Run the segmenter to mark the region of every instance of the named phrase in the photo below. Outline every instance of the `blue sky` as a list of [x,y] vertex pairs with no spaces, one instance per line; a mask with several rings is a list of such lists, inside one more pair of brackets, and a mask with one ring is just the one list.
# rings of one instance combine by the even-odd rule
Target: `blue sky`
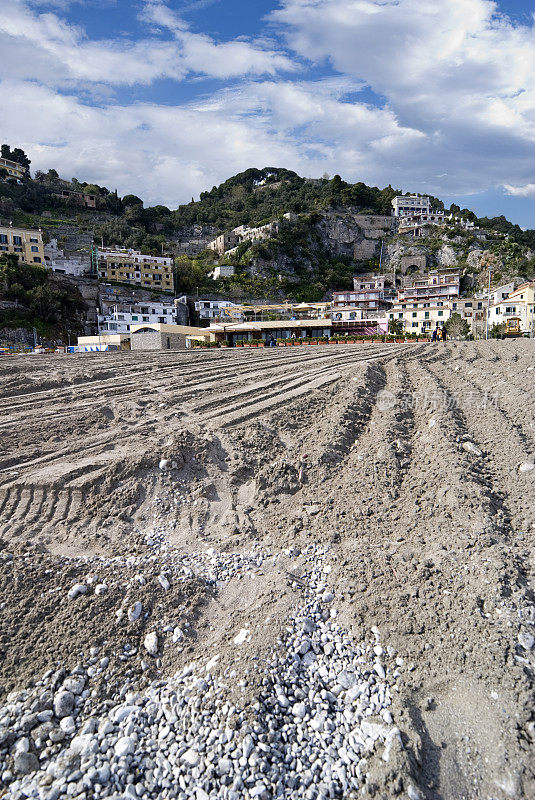
[[247,167],[284,166],[307,176],[338,173],[346,180],[430,193],[486,216],[502,214],[525,227],[535,227],[535,32],[532,7],[521,0],[445,0],[425,4],[418,0],[101,0],[0,0],[0,98],[4,112],[0,125],[1,140],[27,149],[34,169],[56,168],[65,178],[74,176],[174,207]]

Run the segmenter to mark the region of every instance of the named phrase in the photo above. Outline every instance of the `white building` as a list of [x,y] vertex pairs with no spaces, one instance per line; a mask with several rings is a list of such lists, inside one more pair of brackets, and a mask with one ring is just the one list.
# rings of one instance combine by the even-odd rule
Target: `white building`
[[507,298],[498,303],[489,305],[489,326],[498,325],[502,324],[513,318],[518,318],[520,322],[520,328],[522,332],[529,333],[535,333],[535,282],[527,282],[522,284],[509,294]]
[[456,268],[451,269],[433,270],[426,275],[410,277],[405,278],[403,287],[398,293],[398,302],[422,300],[430,302],[447,300],[454,297],[458,297],[460,293],[460,270]]
[[211,275],[214,280],[225,277],[230,277],[234,276],[235,272],[235,266],[225,265],[221,265],[214,268]]
[[70,275],[78,277],[90,272],[91,267],[90,254],[88,253],[81,255],[72,255],[66,256],[63,250],[58,247],[57,239],[52,239],[49,243],[44,245],[44,249],[45,265],[53,271],[58,273]]
[[195,302],[195,310],[197,311],[200,320],[212,320],[221,316],[222,310],[223,309],[236,306],[237,305],[229,301],[221,300],[202,300],[202,299]]
[[129,334],[132,325],[139,325],[144,323],[155,324],[176,324],[176,315],[177,309],[174,303],[148,301],[146,302],[125,302],[112,304],[102,303],[102,312],[98,317],[100,333]]
[[508,299],[511,293],[515,291],[515,282],[511,282],[503,285],[491,290],[490,295],[490,304],[493,305],[500,303],[504,300]]
[[425,213],[429,214],[430,210],[430,198],[426,196],[397,196],[392,200],[393,212],[395,217],[399,217],[411,215],[417,213]]

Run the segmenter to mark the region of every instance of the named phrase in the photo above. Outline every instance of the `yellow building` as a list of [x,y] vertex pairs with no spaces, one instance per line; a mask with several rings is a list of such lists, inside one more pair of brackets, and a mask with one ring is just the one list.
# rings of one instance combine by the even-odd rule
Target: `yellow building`
[[30,230],[8,226],[0,226],[0,254],[5,253],[9,253],[16,254],[20,262],[32,264],[45,264],[44,249],[41,230]]
[[173,292],[174,287],[173,278],[173,259],[168,257],[146,255],[134,250],[122,249],[113,249],[108,250],[99,248],[98,253],[98,275],[100,280],[114,282],[131,284],[158,291]]
[[0,157],[0,169],[4,169],[8,172],[6,180],[11,179],[22,180],[27,177],[28,171],[26,167],[18,163],[2,157]]

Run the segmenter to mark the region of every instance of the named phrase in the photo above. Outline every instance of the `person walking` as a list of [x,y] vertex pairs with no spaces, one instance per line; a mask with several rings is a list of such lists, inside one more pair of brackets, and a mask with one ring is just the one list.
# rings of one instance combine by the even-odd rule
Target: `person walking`
[[447,341],[447,332],[444,326],[443,325],[441,332],[442,337],[442,341],[445,342]]

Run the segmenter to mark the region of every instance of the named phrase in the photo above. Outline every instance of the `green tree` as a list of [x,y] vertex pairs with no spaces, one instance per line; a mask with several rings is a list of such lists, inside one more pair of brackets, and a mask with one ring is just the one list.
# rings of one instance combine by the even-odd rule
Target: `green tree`
[[389,332],[397,337],[403,336],[405,332],[404,327],[402,320],[398,319],[394,319],[389,321],[388,328]]
[[469,335],[470,331],[470,327],[466,320],[463,320],[459,313],[454,312],[444,325],[449,336],[456,338],[465,337]]

